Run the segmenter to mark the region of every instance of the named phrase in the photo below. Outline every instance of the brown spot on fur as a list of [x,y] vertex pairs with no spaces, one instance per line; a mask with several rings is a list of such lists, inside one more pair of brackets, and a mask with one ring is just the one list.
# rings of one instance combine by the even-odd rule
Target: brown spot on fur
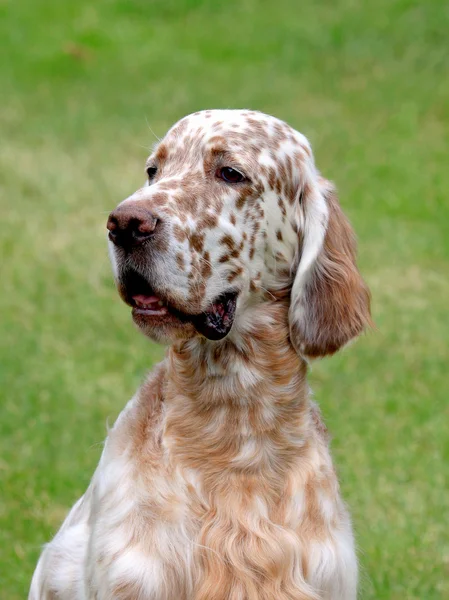
[[168,150],[166,145],[162,143],[158,147],[156,153],[156,158],[159,162],[163,162],[167,159],[168,155]]
[[259,166],[259,171],[262,176],[268,178],[269,174],[269,170],[267,166],[262,164],[262,165]]
[[204,247],[204,242],[205,238],[204,234],[198,233],[194,233],[189,236],[189,241],[190,247],[200,253],[203,251]]
[[287,139],[287,133],[290,129],[284,125],[286,124],[276,122],[274,125],[274,131],[275,131],[278,138],[278,140],[283,141]]
[[202,258],[201,265],[201,275],[205,278],[209,278],[212,273],[212,269],[210,261],[210,255],[208,251],[207,250]]
[[182,207],[185,212],[189,212],[192,216],[196,216],[199,210],[199,207],[197,195],[195,192],[195,186],[191,186],[190,189],[185,186],[187,189],[183,190],[182,196],[176,198],[177,205]]
[[188,124],[187,119],[182,119],[175,127],[172,131],[171,134],[172,136],[177,137],[181,136],[182,134],[186,129]]
[[[280,162],[278,166],[278,177],[277,181],[278,185],[281,182],[285,182],[287,178],[288,177],[286,168],[283,162]],[[276,192],[280,194],[280,191]]]
[[183,253],[179,252],[176,256],[176,259],[178,267],[180,270],[184,270],[185,268],[185,264],[184,257]]
[[259,290],[259,285],[260,285],[255,279],[251,279],[250,284],[250,290],[253,292],[255,292]]
[[243,272],[243,268],[242,267],[238,267],[237,269],[228,275],[227,280],[230,283]]
[[285,159],[285,164],[287,179],[292,180],[293,178],[293,166],[291,157],[288,154]]
[[252,138],[257,137],[255,136],[262,138],[262,141],[267,135],[267,129],[265,123],[259,121],[248,116],[247,121],[249,126],[246,130],[247,134]]
[[168,195],[163,192],[159,192],[151,195],[151,206],[157,207],[161,207],[166,205],[168,201]]
[[211,152],[215,154],[221,152],[225,151],[226,145],[226,138],[222,136],[217,135],[212,137],[211,137],[208,142],[210,145],[215,144],[215,147],[211,148]]
[[218,219],[216,215],[211,213],[207,213],[201,217],[198,221],[198,225],[197,226],[200,231],[204,229],[211,229],[215,228],[218,224]]
[[225,234],[219,241],[219,243],[225,245],[231,250],[233,250],[235,246],[235,241],[229,234]]
[[249,194],[247,193],[242,193],[239,197],[236,202],[236,208],[239,210],[241,210],[244,206],[249,196]]
[[277,240],[282,241],[283,239],[281,230],[278,229],[276,232],[276,236]]
[[184,229],[183,229],[177,224],[176,223],[173,227],[173,233],[177,241],[182,243],[183,242],[187,239],[187,235]]

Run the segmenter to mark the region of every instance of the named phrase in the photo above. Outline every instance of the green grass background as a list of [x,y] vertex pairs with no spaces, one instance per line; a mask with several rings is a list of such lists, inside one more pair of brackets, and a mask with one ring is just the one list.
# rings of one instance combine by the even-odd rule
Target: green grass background
[[57,530],[68,508],[85,489],[99,457],[108,419],[112,422],[146,372],[164,352],[133,329],[128,311],[114,291],[106,250],[105,223],[108,211],[142,183],[144,160],[155,138],[183,114],[210,107],[251,107],[285,119],[310,137],[320,170],[338,184],[342,204],[358,232],[360,264],[373,293],[373,308],[377,329],[343,352],[312,367],[311,383],[334,438],[332,445],[345,497],[352,511],[361,563],[361,599],[449,599],[449,498],[447,374],[448,370],[449,160],[448,4],[438,0],[323,0],[226,0],[7,0],[0,4],[1,65],[0,360],[1,419],[0,424],[0,598],[24,598],[41,545]]

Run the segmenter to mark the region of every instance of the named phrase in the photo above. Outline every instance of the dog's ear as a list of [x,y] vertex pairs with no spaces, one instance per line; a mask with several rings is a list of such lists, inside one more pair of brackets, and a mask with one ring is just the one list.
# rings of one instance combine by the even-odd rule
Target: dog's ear
[[353,231],[338,202],[335,190],[332,184],[318,175],[313,165],[308,164],[303,172],[302,191],[297,202],[297,225],[300,237],[300,246],[297,269],[292,289],[289,316],[291,341],[297,352],[306,357],[314,358],[332,354],[372,324],[370,314],[370,293],[359,272],[356,263],[356,246]]

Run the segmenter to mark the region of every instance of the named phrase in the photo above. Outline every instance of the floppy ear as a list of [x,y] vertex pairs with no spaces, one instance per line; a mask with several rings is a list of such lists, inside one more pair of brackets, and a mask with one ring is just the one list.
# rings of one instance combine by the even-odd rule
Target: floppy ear
[[298,353],[311,358],[321,357],[333,353],[362,332],[365,327],[371,325],[370,308],[370,293],[357,268],[356,261],[356,244],[351,226],[340,208],[333,185],[318,175],[313,166],[306,169],[302,189],[297,208],[299,233],[301,237],[299,262],[292,289],[289,316],[291,341]]

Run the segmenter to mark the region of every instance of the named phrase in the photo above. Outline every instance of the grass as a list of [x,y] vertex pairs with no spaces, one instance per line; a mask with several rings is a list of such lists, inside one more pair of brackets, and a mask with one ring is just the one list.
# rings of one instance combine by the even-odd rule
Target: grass
[[145,373],[164,351],[139,335],[114,290],[105,245],[105,222],[108,211],[142,183],[144,159],[154,139],[182,115],[206,107],[252,107],[283,117],[311,139],[321,171],[338,183],[342,203],[359,235],[360,265],[372,290],[376,329],[346,351],[313,367],[311,382],[334,438],[333,449],[345,496],[353,514],[362,571],[362,599],[433,600],[449,597],[449,493],[449,464],[447,382],[449,229],[447,148],[449,143],[448,6],[439,1],[379,0],[375,2],[291,0],[111,0],[56,2],[49,0],[7,0],[2,2],[0,31],[5,57],[1,70],[2,105],[1,188],[0,456],[1,497],[0,510],[0,597],[11,600],[25,596],[41,544],[53,535],[71,504],[84,491],[99,457],[107,420],[114,419]]

